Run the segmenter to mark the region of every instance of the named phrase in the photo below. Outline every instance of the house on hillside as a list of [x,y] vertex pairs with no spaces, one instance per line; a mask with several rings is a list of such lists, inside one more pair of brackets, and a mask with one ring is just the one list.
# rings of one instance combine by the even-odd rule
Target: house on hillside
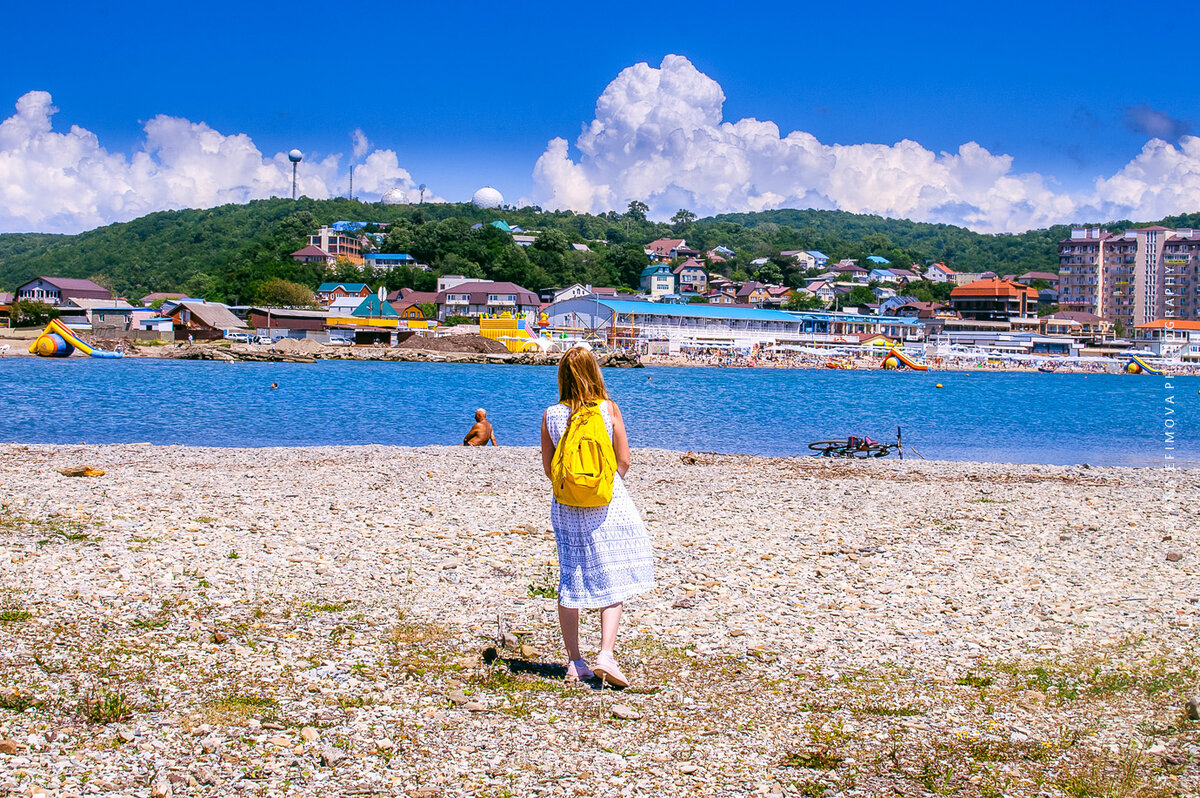
[[867,261],[876,266],[890,266],[891,261],[881,256],[871,255],[866,258]]
[[818,298],[828,306],[833,303],[837,294],[836,290],[831,282],[824,280],[816,280],[807,284],[807,290]]
[[760,307],[771,298],[766,285],[756,281],[746,281],[738,290],[736,295],[738,303],[746,304]]
[[824,268],[828,262],[828,256],[819,251],[813,250],[789,250],[780,252],[780,257],[785,258],[789,258],[801,268],[807,270],[817,268]]
[[719,288],[715,288],[706,294],[709,304],[726,305],[736,304],[738,302],[737,289],[731,284],[726,284]]
[[866,283],[868,280],[869,271],[852,262],[848,262],[844,260],[832,268],[837,273],[840,280],[850,280],[859,283]]
[[682,294],[705,294],[708,288],[707,279],[707,274],[702,263],[694,258],[689,258],[674,268],[674,273],[677,283],[678,292]]
[[388,300],[403,320],[426,320],[427,318],[419,306],[426,304],[436,304],[437,292],[420,292],[408,287],[389,293]]
[[639,283],[642,290],[652,298],[657,298],[676,293],[676,277],[672,268],[667,263],[659,262],[646,267],[640,275]]
[[478,316],[491,314],[510,313],[514,316],[522,315],[530,311],[537,312],[541,304],[539,297],[532,291],[510,282],[470,281],[456,284],[451,288],[441,291],[436,295],[435,303],[438,307],[438,318],[443,321],[450,316]]
[[923,275],[925,280],[937,283],[953,282],[956,271],[948,267],[943,263],[937,262],[929,265]]
[[796,298],[796,291],[786,286],[778,285],[767,286],[768,299],[764,304],[765,306],[780,307],[791,303]]
[[429,271],[429,267],[418,263],[413,256],[401,253],[369,253],[364,256],[365,265],[380,269],[391,270],[400,267],[418,268],[424,271]]
[[366,283],[333,283],[321,283],[316,293],[317,300],[324,305],[328,306],[341,299],[348,298],[365,298],[373,293]]
[[1035,280],[1042,280],[1046,282],[1053,288],[1057,288],[1059,281],[1059,275],[1054,273],[1045,272],[1031,271],[1018,276],[1017,281],[1027,285],[1031,284]]
[[291,253],[290,257],[294,260],[298,262],[307,264],[312,263],[320,264],[331,268],[336,262],[336,257],[317,246],[311,244]]
[[187,340],[189,336],[197,340],[211,340],[223,338],[228,332],[245,332],[249,329],[244,322],[232,313],[226,305],[220,303],[196,301],[183,301],[174,306],[169,312],[162,315],[172,318],[176,341]]
[[665,238],[653,241],[646,245],[645,251],[652,262],[666,263],[679,256],[679,250],[687,248],[685,239],[669,239]]
[[30,281],[18,287],[15,300],[38,302],[55,306],[73,298],[108,300],[114,299],[112,293],[108,290],[90,280],[73,278],[47,277],[43,276]]

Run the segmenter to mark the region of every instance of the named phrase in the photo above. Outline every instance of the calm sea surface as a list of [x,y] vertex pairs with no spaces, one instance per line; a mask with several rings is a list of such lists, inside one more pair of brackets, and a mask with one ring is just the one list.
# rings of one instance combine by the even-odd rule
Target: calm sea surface
[[[1063,464],[1164,465],[1170,453],[1175,465],[1200,467],[1200,378],[1171,379],[1126,375],[870,372],[688,368],[605,370],[610,390],[622,407],[632,445],[687,450],[780,455],[806,454],[808,442],[854,434],[889,440],[901,425],[905,442],[931,459]],[[353,444],[423,445],[460,443],[478,406],[487,408],[501,445],[537,445],[541,411],[556,399],[555,368],[402,363],[233,364],[183,361],[8,358],[0,361],[0,440],[26,443],[133,442],[243,447]],[[1167,452],[1167,432],[1174,432],[1174,451]]]

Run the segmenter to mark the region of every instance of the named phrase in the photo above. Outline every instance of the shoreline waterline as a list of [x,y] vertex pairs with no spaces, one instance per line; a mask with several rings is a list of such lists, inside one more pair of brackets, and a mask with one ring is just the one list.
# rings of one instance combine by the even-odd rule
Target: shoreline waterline
[[[633,447],[787,457],[809,455],[809,442],[857,436],[893,442],[900,427],[906,448],[933,460],[1143,466],[1200,464],[1200,378],[986,372],[917,372],[649,367],[605,371],[609,393],[620,403]],[[71,358],[50,363],[24,359],[0,363],[0,440],[39,443],[151,443],[252,448],[338,444],[453,445],[460,443],[477,407],[487,408],[501,445],[537,445],[542,410],[558,400],[553,370],[536,366],[324,361],[297,364],[162,360],[97,360]]]

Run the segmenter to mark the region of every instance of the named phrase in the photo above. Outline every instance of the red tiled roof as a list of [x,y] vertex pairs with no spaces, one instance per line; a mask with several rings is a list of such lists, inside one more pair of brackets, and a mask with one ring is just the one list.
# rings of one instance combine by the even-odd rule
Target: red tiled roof
[[1135,329],[1166,329],[1168,324],[1175,330],[1200,331],[1200,321],[1196,321],[1176,319],[1157,319],[1146,323],[1135,325]]
[[671,250],[676,249],[682,246],[686,243],[684,239],[658,239],[647,244],[646,248],[651,250],[661,256],[665,256],[669,255]]
[[976,297],[989,298],[1008,297],[1019,298],[1023,293],[1036,302],[1037,296],[1037,291],[1025,285],[993,278],[988,278],[975,281],[966,285],[958,286],[951,291],[951,298],[965,298]]

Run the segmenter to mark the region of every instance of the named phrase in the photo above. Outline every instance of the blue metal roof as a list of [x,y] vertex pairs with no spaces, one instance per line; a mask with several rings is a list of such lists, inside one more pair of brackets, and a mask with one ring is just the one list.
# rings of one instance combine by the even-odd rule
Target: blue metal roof
[[877,264],[890,264],[889,260],[880,256],[871,255],[873,256],[867,256],[867,260]]
[[680,317],[795,322],[792,314],[782,311],[753,308],[742,308],[718,305],[696,304],[676,305],[672,304],[623,300],[592,299],[582,298],[565,301],[599,305],[621,314],[650,315],[658,315]]
[[819,251],[814,250],[810,250],[805,253],[817,258],[822,259],[827,261],[828,257],[823,253]]
[[408,261],[412,261],[416,259],[412,256],[407,254],[393,253],[371,253],[364,256],[365,259],[398,259]]
[[916,318],[831,312],[781,311],[787,314],[805,321],[831,321],[854,322],[870,321],[888,325],[896,325],[915,326],[921,322]]

